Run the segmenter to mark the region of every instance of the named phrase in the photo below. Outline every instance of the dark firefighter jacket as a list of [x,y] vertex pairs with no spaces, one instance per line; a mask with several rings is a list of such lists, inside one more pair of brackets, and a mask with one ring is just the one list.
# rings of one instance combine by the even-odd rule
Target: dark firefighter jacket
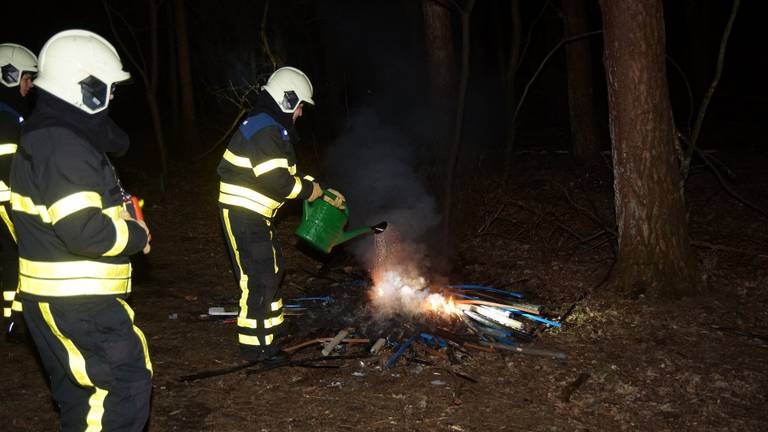
[[[16,151],[23,121],[22,115],[14,104],[5,102],[0,99],[0,215],[1,223],[5,223],[8,227],[9,231],[13,234],[13,228],[7,206],[6,206],[10,199],[10,170],[12,157]],[[18,92],[17,88],[3,90],[14,90]]]
[[122,189],[106,154],[127,151],[127,135],[109,120],[107,111],[90,115],[55,97],[41,91],[36,108],[25,126],[11,170],[11,204],[19,247],[20,297],[38,301],[49,301],[53,298],[104,295],[124,297],[131,289],[129,256],[143,249],[148,238],[139,223],[126,221],[117,217],[122,205]]
[[284,119],[284,114],[262,112],[253,113],[241,123],[239,129],[231,139],[217,170],[221,181],[220,188],[219,203],[225,207],[245,209],[271,219],[287,199],[307,199],[311,195],[313,178],[309,176],[300,177],[297,173],[295,152],[291,140],[292,133],[273,117]]

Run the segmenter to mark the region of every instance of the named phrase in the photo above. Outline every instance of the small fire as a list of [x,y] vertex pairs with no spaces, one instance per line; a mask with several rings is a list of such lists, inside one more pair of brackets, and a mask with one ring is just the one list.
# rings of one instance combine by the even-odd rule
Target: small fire
[[372,273],[374,284],[370,292],[371,301],[373,306],[381,316],[389,316],[400,314],[413,315],[434,314],[444,317],[450,317],[458,314],[458,307],[450,297],[446,297],[430,289],[426,280],[421,274],[415,263],[420,262],[417,254],[413,253],[415,246],[401,240],[395,228],[391,225],[386,232],[375,237],[375,259]]
[[414,270],[396,269],[389,269],[375,273],[371,299],[374,306],[384,315],[392,315],[398,313],[404,313],[412,315],[431,313],[446,317],[457,314],[459,309],[452,298],[430,291],[425,279],[420,276],[408,276]]

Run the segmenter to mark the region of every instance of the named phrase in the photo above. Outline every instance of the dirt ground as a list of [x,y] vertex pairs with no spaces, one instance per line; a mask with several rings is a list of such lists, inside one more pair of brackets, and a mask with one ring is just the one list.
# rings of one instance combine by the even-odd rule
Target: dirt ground
[[[137,263],[133,300],[137,323],[147,335],[155,372],[150,431],[468,431],[509,430],[532,431],[768,431],[768,225],[765,218],[729,197],[714,177],[698,166],[689,182],[688,203],[693,237],[701,269],[712,291],[706,296],[667,303],[616,298],[594,287],[603,280],[613,260],[613,241],[600,222],[612,219],[611,179],[606,175],[585,175],[558,155],[521,154],[513,181],[504,187],[471,182],[470,190],[497,191],[479,194],[467,216],[467,234],[458,245],[457,266],[448,279],[454,283],[481,283],[507,289],[522,289],[545,308],[545,315],[557,319],[584,293],[588,295],[574,306],[562,330],[545,331],[529,346],[565,352],[567,361],[519,354],[472,351],[457,365],[423,354],[426,365],[406,357],[386,371],[377,359],[344,360],[336,370],[285,367],[250,375],[243,371],[191,382],[179,382],[183,375],[239,364],[234,325],[198,318],[210,305],[237,295],[216,216],[216,181],[212,163],[174,171],[165,197],[146,187],[146,213],[154,238],[151,256]],[[46,381],[30,347],[1,343],[0,422],[2,431],[49,431],[57,429],[58,417]],[[329,279],[354,279],[347,263],[335,268],[296,250],[293,232],[298,221],[298,208],[285,209],[278,227],[287,257],[286,299],[312,287],[312,294],[355,295],[355,287],[340,286]],[[730,180],[740,194],[760,206],[768,209],[768,177],[757,169],[765,154],[734,160],[719,156],[736,176]],[[290,316],[291,328],[302,328],[302,316]],[[320,348],[302,349],[300,356],[317,356]],[[333,278],[319,276],[320,269],[332,271]]]

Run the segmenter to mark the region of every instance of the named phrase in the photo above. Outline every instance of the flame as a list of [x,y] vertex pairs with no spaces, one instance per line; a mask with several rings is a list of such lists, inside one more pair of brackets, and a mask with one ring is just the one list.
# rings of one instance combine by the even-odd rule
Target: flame
[[375,236],[375,250],[376,254],[372,274],[374,284],[370,291],[372,306],[382,315],[393,315],[403,313],[409,315],[420,315],[429,314],[448,317],[458,314],[459,310],[453,299],[432,291],[415,263],[419,261],[414,255],[408,245],[399,238],[395,229],[391,226],[386,232]]
[[388,269],[374,273],[374,282],[371,298],[373,304],[383,315],[391,315],[397,313],[404,313],[414,315],[431,313],[439,316],[448,317],[458,314],[459,309],[452,298],[430,290],[424,277],[416,275],[408,275],[414,271],[401,269]]

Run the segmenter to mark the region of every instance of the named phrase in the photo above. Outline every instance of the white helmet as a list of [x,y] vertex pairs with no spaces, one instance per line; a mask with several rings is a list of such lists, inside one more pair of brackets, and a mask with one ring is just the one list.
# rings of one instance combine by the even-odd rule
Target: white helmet
[[314,105],[313,97],[313,87],[308,77],[301,70],[291,67],[283,67],[272,73],[267,82],[262,88],[267,91],[270,95],[280,107],[283,112],[289,113],[293,113],[302,101]]
[[76,29],[59,32],[46,42],[40,53],[39,72],[34,85],[90,114],[99,112],[107,108],[114,84],[130,79],[130,74],[124,70],[118,53],[110,43],[100,36],[89,31]]
[[25,72],[37,73],[37,58],[31,51],[24,47],[13,43],[4,43],[0,45],[0,69],[2,73],[2,77],[0,81],[7,87],[15,87],[20,84],[22,76]]

